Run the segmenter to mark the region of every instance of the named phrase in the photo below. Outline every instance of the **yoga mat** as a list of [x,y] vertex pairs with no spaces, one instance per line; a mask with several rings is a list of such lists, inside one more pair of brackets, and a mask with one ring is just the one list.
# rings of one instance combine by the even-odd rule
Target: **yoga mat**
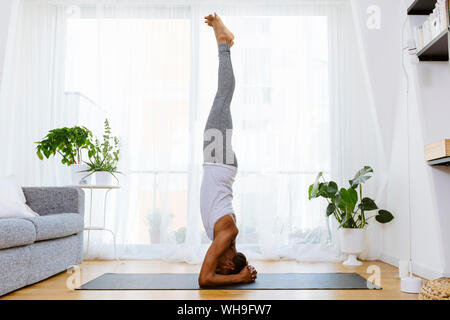
[[192,290],[215,289],[238,290],[300,290],[323,289],[334,289],[339,290],[352,289],[382,289],[373,285],[369,288],[366,279],[356,273],[297,273],[275,274],[267,273],[259,274],[255,282],[248,284],[239,284],[223,286],[211,288],[200,288],[198,284],[198,274],[182,273],[106,273],[82,285],[78,290]]

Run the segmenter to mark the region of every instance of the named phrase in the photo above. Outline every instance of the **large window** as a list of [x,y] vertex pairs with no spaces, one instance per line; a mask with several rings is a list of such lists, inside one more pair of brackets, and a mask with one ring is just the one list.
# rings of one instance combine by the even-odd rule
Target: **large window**
[[[121,170],[125,173],[123,195],[117,199],[116,216],[113,222],[125,251],[127,246],[151,251],[155,246],[185,244],[190,230],[193,239],[206,243],[207,239],[201,224],[198,200],[201,163],[202,131],[217,88],[217,49],[212,30],[187,14],[183,17],[163,18],[111,18],[107,19],[77,18],[68,20],[66,54],[66,92],[79,92],[105,110],[122,142]],[[330,135],[328,88],[328,21],[326,16],[229,16],[222,17],[236,36],[232,57],[237,86],[232,104],[234,127],[233,145],[238,158],[239,172],[236,180],[234,205],[240,229],[238,243],[252,247],[256,253],[265,253],[275,241],[280,247],[303,243],[327,243],[329,235],[322,204],[307,201],[307,188],[318,172],[330,169]]]

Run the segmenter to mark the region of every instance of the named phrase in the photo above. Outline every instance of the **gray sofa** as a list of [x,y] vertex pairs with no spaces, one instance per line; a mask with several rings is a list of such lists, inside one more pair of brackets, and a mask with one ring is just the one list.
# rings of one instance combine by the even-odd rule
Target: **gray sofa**
[[31,187],[23,189],[27,201],[27,205],[40,215],[36,217],[17,219],[0,219],[0,296],[17,289],[40,281],[82,262],[84,215],[84,193],[80,188],[62,187],[47,187],[39,188]]

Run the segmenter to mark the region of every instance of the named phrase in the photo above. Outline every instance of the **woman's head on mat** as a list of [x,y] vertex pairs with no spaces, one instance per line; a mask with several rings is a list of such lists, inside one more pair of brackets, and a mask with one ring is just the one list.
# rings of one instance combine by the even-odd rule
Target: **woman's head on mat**
[[244,267],[248,265],[248,262],[245,255],[243,253],[239,252],[238,251],[233,259],[234,264],[234,268],[233,273],[236,274],[240,272]]
[[246,258],[244,254],[240,252],[236,252],[233,248],[229,248],[219,257],[218,264],[216,269],[216,273],[226,275],[239,273],[248,263]]

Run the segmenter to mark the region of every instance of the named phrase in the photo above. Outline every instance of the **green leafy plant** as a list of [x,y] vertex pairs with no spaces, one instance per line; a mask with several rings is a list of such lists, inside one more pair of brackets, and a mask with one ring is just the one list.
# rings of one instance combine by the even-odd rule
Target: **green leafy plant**
[[40,160],[54,156],[58,153],[62,156],[62,163],[69,166],[72,164],[81,164],[82,160],[82,150],[87,148],[90,157],[92,150],[92,135],[91,131],[84,127],[76,126],[75,127],[69,128],[65,127],[51,130],[43,140],[36,143],[36,153]]
[[101,144],[98,138],[95,139],[95,143],[91,145],[89,152],[89,161],[85,162],[89,168],[84,172],[89,172],[89,175],[100,171],[104,172],[108,172],[112,174],[117,181],[119,181],[114,173],[121,173],[117,169],[117,164],[119,160],[119,155],[120,151],[119,140],[117,137],[111,135],[111,128],[107,119],[105,119],[104,124],[104,129],[103,140]]
[[[317,198],[321,197],[326,199],[328,203],[326,210],[327,217],[333,215],[338,222],[340,227],[347,228],[364,228],[368,223],[369,219],[374,218],[378,222],[383,224],[390,222],[394,217],[388,210],[379,209],[374,200],[367,197],[363,197],[362,192],[362,186],[366,181],[372,177],[373,170],[370,166],[366,166],[358,171],[353,179],[349,181],[350,188],[338,188],[338,185],[333,181],[325,181],[322,171],[318,174],[314,184],[310,185],[308,192],[309,199]],[[374,211],[377,210],[376,214],[366,217],[366,212]]]

